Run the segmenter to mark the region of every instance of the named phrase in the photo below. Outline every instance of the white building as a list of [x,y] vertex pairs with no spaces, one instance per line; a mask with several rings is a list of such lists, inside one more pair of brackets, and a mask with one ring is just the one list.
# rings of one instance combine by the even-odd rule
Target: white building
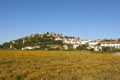
[[23,47],[22,50],[31,50],[41,48],[38,46],[26,46],[28,47]]
[[66,44],[79,44],[80,46],[81,42],[79,39],[73,39],[75,38],[69,39],[65,39],[67,38],[63,39],[63,42]]
[[82,45],[86,44],[92,40],[81,40],[81,45]]
[[102,47],[100,46],[95,46],[94,49],[94,51],[102,51]]
[[57,41],[60,40],[64,40],[62,38],[58,37],[54,39]]
[[22,50],[31,50],[35,48],[33,47],[30,46],[22,48]]
[[78,44],[74,44],[73,47],[73,49],[75,49],[81,45]]
[[120,48],[120,42],[102,42],[101,45],[101,47],[109,47]]
[[97,41],[90,41],[89,43],[88,41],[88,46],[91,48],[95,48],[98,43],[99,45],[99,42]]
[[71,38],[67,39],[69,38],[64,38],[63,41],[64,44],[72,44],[73,45],[73,49],[75,49],[79,46],[81,45],[81,40],[76,38]]
[[63,45],[64,49],[67,50],[68,50],[68,45]]

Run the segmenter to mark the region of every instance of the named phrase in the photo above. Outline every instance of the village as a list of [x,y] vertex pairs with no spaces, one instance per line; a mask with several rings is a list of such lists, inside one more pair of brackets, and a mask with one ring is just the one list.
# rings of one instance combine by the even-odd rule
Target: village
[[[99,39],[97,40],[82,40],[78,38],[70,37],[65,37],[63,38],[61,33],[59,34],[57,34],[53,32],[52,32],[47,36],[51,36],[51,35],[56,38],[54,39],[57,41],[62,41],[64,43],[63,47],[65,50],[69,50],[69,46],[67,45],[72,45],[73,50],[74,50],[78,49],[76,48],[83,45],[86,45],[86,49],[91,50],[89,49],[93,49],[95,51],[102,51],[102,47],[111,47],[120,49],[120,42],[115,39],[116,40],[108,41],[103,41]],[[32,49],[39,48],[39,46],[36,46],[32,47],[25,47],[25,49]],[[52,47],[54,48],[58,48],[60,46],[55,45],[57,46]],[[24,50],[23,47],[22,50]]]
[[95,51],[102,51],[102,48],[105,47],[110,47],[120,49],[120,42],[116,40],[110,41],[94,40],[83,40],[76,38],[70,38],[72,39],[68,38],[70,39],[64,38],[65,39],[60,39],[58,40],[62,40],[64,44],[67,44],[65,45],[64,45],[64,49],[68,50],[68,46],[66,45],[71,44],[73,45],[73,49],[76,50],[77,47],[84,45],[86,45],[86,49],[91,50],[89,49],[93,49]]
[[100,52],[104,50],[103,48],[108,48],[106,47],[113,48],[119,50],[120,48],[120,41],[119,39],[103,40],[98,39],[96,40],[83,40],[79,38],[66,36],[63,36],[62,33],[58,33],[58,34],[54,32],[46,32],[48,33],[38,34],[32,34],[28,36],[24,37],[21,38],[17,40],[13,40],[8,43],[4,43],[3,46],[3,48],[17,49],[26,50],[32,50],[36,49],[40,50],[38,49],[45,50],[85,50],[83,49],[88,50],[96,51]]

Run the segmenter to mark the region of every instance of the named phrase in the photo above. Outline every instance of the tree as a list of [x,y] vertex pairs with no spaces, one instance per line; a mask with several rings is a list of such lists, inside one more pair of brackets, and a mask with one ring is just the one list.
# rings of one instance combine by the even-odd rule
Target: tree
[[73,45],[72,44],[68,44],[68,50],[73,50]]
[[120,41],[120,38],[117,40]]
[[6,42],[2,45],[3,47],[3,48],[7,49],[5,48],[10,48],[10,43],[8,42]]
[[119,52],[120,50],[120,49],[113,47],[102,47],[102,51],[105,52]]
[[47,36],[49,33],[50,32],[47,32]]
[[87,50],[86,47],[88,46],[84,45],[82,45],[78,47],[77,46],[76,50]]
[[53,42],[56,44],[64,45],[62,44],[64,43],[60,40],[56,41]]
[[3,48],[1,44],[0,43],[0,48]]

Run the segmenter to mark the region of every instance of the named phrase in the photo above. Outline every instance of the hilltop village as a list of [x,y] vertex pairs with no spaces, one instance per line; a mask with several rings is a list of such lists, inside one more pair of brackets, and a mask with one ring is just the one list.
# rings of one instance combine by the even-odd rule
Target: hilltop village
[[49,33],[48,31],[47,33],[39,34],[32,34],[25,37],[23,37],[19,39],[10,41],[11,42],[6,42],[3,44],[1,46],[2,49],[14,49],[29,50],[35,50],[33,49],[42,50],[84,50],[99,51],[120,51],[120,39],[108,40],[83,40],[79,38],[66,36],[63,36],[62,33],[58,33],[58,34],[53,32]]

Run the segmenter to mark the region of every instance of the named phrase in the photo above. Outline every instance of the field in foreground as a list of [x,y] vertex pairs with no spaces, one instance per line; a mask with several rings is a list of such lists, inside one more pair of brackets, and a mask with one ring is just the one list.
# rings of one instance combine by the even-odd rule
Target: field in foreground
[[106,54],[94,53],[83,51],[0,51],[0,80],[120,80],[120,56],[116,56],[111,54]]

